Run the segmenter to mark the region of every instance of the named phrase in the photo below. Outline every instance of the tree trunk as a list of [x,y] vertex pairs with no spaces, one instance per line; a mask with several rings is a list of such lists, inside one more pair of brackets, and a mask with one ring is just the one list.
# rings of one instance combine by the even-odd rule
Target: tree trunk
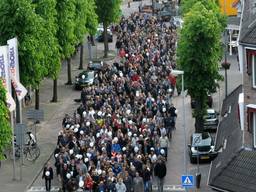
[[80,64],[78,69],[81,70],[83,69],[83,53],[84,47],[83,43],[81,43],[80,48]]
[[58,100],[58,96],[57,92],[58,94],[57,87],[57,78],[53,80],[53,96],[51,102],[57,102]]
[[195,132],[198,133],[202,133],[204,130],[204,115],[203,111],[205,110],[204,107],[204,103],[205,99],[204,95],[199,96],[201,97],[195,98],[196,99],[195,102],[196,100],[195,111],[196,116],[195,119]]
[[105,24],[103,21],[104,35],[104,58],[107,58],[108,56],[108,49],[109,51],[108,44],[107,29],[107,27],[106,22]]
[[66,84],[67,85],[72,85],[71,69],[71,58],[68,58],[67,61],[67,70],[68,80]]
[[35,109],[38,110],[39,110],[39,88],[35,89]]

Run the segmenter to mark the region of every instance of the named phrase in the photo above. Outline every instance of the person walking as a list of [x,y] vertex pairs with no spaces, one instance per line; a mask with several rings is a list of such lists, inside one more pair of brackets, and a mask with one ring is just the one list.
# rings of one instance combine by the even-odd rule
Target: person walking
[[157,181],[158,192],[163,192],[163,189],[164,179],[166,175],[166,167],[164,159],[161,157],[160,157],[157,162],[154,168],[154,173],[156,177]]
[[134,192],[143,192],[144,190],[144,184],[143,179],[139,174],[139,172],[136,172],[136,175],[133,180],[134,190]]
[[119,178],[117,183],[115,184],[116,190],[118,192],[126,192],[127,191],[126,186],[123,182],[123,179],[121,178]]
[[51,181],[53,178],[53,170],[49,161],[46,166],[44,168],[43,172],[42,179],[45,179],[45,183],[46,191],[50,191],[51,189]]

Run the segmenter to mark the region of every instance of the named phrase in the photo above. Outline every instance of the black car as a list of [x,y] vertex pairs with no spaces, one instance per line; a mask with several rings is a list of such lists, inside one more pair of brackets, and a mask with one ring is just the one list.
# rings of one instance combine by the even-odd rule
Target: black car
[[92,85],[94,82],[94,78],[95,72],[93,71],[85,71],[81,72],[77,77],[76,75],[75,84],[75,89],[80,90],[84,87],[89,86],[87,85]]
[[[104,33],[103,28],[98,28],[98,30],[96,36],[96,40],[99,42],[104,42]],[[113,42],[113,35],[110,29],[107,29],[107,36],[108,42]]]
[[196,160],[203,161],[210,161],[214,159],[217,155],[217,153],[214,148],[214,142],[209,132],[204,132],[202,133],[193,133],[191,137],[191,144],[188,145],[189,149],[190,162],[192,163],[196,163],[198,161]]
[[107,63],[106,63],[102,61],[90,61],[88,65],[88,69],[94,71],[98,72],[100,71],[104,72],[106,71],[108,67]]

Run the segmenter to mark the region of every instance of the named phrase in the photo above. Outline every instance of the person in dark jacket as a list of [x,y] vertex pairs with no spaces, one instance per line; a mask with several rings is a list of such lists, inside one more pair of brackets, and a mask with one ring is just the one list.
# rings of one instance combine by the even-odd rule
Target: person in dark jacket
[[156,177],[157,180],[158,192],[163,192],[163,189],[164,179],[166,175],[166,167],[165,162],[163,158],[159,158],[154,168],[154,173]]
[[44,166],[43,172],[42,179],[45,179],[45,183],[46,191],[50,191],[51,189],[51,181],[53,178],[53,170],[49,161],[45,167]]

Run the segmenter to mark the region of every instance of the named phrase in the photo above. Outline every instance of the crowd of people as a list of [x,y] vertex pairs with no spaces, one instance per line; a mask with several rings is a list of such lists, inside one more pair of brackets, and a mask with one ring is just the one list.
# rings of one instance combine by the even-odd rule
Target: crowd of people
[[[62,129],[59,133],[57,144],[54,154],[56,171],[62,185],[62,191],[73,191],[78,188],[83,191],[94,191],[105,192],[109,191],[126,192],[147,192],[152,190],[152,180],[156,181],[159,191],[163,191],[163,184],[166,173],[166,164],[172,131],[175,129],[177,111],[172,102],[172,95],[174,91],[176,81],[170,72],[175,66],[175,54],[176,30],[154,17],[140,13],[135,13],[127,18],[122,18],[117,28],[117,37],[116,46],[118,53],[116,61],[106,70],[98,73],[93,85],[84,88],[81,92],[81,104],[74,115],[66,115],[62,123]],[[46,171],[50,180],[53,175]]]

